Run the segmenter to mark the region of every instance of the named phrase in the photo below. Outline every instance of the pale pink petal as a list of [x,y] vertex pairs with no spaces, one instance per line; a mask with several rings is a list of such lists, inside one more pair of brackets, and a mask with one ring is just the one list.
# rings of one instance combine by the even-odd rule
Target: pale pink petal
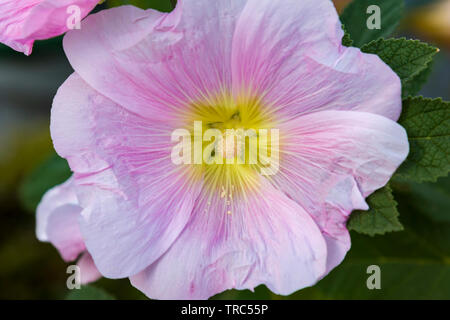
[[27,55],[31,54],[33,44],[35,40],[41,40],[51,38],[62,34],[68,30],[68,21],[73,13],[68,8],[73,5],[77,6],[80,11],[80,18],[84,18],[97,4],[100,0],[2,0],[0,3],[0,41],[16,50],[24,53]]
[[247,90],[263,95],[265,103],[271,106],[282,117],[292,117],[314,111],[330,109],[335,110],[356,110],[380,114],[397,121],[401,111],[401,85],[398,77],[377,55],[363,54],[356,48],[348,48],[340,45],[343,34],[339,18],[331,1],[323,0],[249,0],[238,21],[233,42],[232,62],[234,91],[238,93]]
[[302,116],[283,124],[280,130],[286,134],[281,139],[280,171],[270,178],[275,185],[286,192],[289,197],[297,201],[306,211],[312,215],[326,237],[330,253],[328,270],[341,262],[350,246],[350,241],[346,227],[347,218],[353,209],[368,209],[364,199],[376,190],[384,186],[398,167],[405,159],[409,150],[408,142],[405,130],[395,122],[382,116],[368,113],[349,111],[324,111]]
[[78,259],[77,265],[80,269],[81,284],[87,284],[95,281],[101,278],[102,274],[100,273],[96,267],[91,255],[87,252],[85,252],[85,254],[84,252],[79,260]]
[[79,220],[82,209],[79,205],[75,190],[75,183],[73,177],[63,184],[53,188],[46,193],[38,206],[37,213],[37,223],[36,230],[37,236],[40,241],[51,242],[59,251],[63,259],[67,262],[76,260],[79,255],[82,254],[77,264],[81,270],[81,282],[84,284],[97,280],[101,275],[95,266],[91,256],[86,250],[85,244],[79,228]]
[[85,247],[82,235],[81,234],[78,221],[82,209],[79,205],[68,204],[57,207],[48,218],[47,232],[49,241],[57,248],[63,258],[66,262],[75,260],[81,252],[85,251]]
[[73,68],[93,88],[125,108],[142,116],[153,119],[166,120],[179,114],[188,103],[231,88],[231,46],[235,23],[245,1],[180,0],[175,11],[169,14],[127,6],[105,10],[90,16],[85,20],[81,31],[67,34],[64,40],[64,49]]
[[177,166],[171,162],[171,134],[173,129],[164,123],[151,121],[129,112],[95,91],[74,73],[60,88],[55,98],[52,110],[51,132],[55,148],[60,155],[68,160],[70,166],[74,173],[81,206],[84,208],[80,222],[82,233],[88,249],[101,273],[108,277],[114,278],[125,277],[139,272],[157,259],[165,252],[183,229],[190,216],[194,202],[200,191],[200,177],[184,166]]
[[326,254],[326,247],[324,239],[316,225],[311,218],[301,207],[274,188],[262,178],[256,192],[248,191],[246,200],[236,198],[228,206],[218,191],[209,197],[206,189],[197,202],[192,219],[183,232],[168,251],[159,260],[142,272],[130,278],[133,285],[151,298],[162,299],[205,299],[228,289],[252,289],[263,283],[275,293],[286,295],[305,287],[313,285],[325,272]]
[[36,220],[36,232],[37,238],[41,241],[49,241],[47,230],[48,221],[51,214],[59,207],[65,205],[78,205],[78,200],[76,194],[73,189],[73,178],[70,178],[69,180],[62,184],[51,189],[46,192],[37,207]]

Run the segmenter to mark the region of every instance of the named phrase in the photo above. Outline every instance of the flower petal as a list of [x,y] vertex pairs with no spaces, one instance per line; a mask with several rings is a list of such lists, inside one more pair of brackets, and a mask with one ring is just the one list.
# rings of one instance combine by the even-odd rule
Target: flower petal
[[284,124],[280,131],[286,134],[282,137],[280,151],[280,171],[275,175],[270,177],[275,185],[286,192],[288,196],[296,201],[312,215],[326,237],[329,247],[328,251],[331,255],[328,268],[332,268],[341,262],[350,246],[350,242],[345,223],[352,210],[357,209],[368,210],[364,198],[385,185],[398,167],[405,159],[409,150],[408,142],[405,130],[392,120],[375,114],[350,111],[324,111],[302,116]]
[[54,210],[52,214],[49,216],[47,228],[47,232],[49,240],[58,250],[63,258],[66,262],[75,260],[81,252],[86,250],[83,238],[81,234],[78,221],[82,208],[77,205],[66,204],[61,206]]
[[129,112],[98,93],[83,81],[78,75],[74,74],[60,88],[55,98],[52,110],[51,132],[55,148],[60,155],[67,159],[75,177],[80,204],[84,208],[80,224],[82,233],[88,249],[101,273],[110,278],[119,278],[138,273],[159,258],[169,247],[183,229],[191,214],[194,202],[201,189],[199,172],[187,167],[174,165],[171,160],[171,128],[164,123],[149,120]]
[[75,193],[73,189],[73,177],[66,181],[66,182],[47,191],[40,202],[37,207],[36,220],[36,232],[37,238],[41,241],[49,241],[49,238],[47,232],[48,221],[50,216],[58,207],[65,205],[78,205],[78,200]]
[[230,65],[232,37],[236,18],[245,1],[215,1],[199,0],[185,1],[181,0],[174,11],[169,14],[162,13],[152,10],[145,11],[131,6],[125,6],[102,11],[87,18],[83,23],[83,29],[78,32],[67,34],[64,40],[65,51],[72,66],[83,79],[99,92],[131,111],[147,118],[165,120],[190,102],[221,91],[231,85],[231,72]]
[[357,48],[348,48],[341,45],[343,33],[338,15],[331,1],[325,0],[249,0],[238,21],[233,42],[232,61],[234,90],[240,93],[243,89],[255,91],[265,97],[265,102],[290,119],[300,114],[321,110],[356,110],[380,114],[397,121],[401,111],[401,86],[399,77],[376,55],[364,54]]
[[84,18],[97,4],[99,0],[3,0],[0,4],[0,41],[10,47],[27,55],[31,54],[33,43],[36,40],[41,40],[51,38],[62,34],[68,30],[68,21],[71,17],[72,13],[68,12],[68,8],[73,5],[77,6],[80,11],[80,19]]
[[87,252],[85,252],[78,261],[77,265],[80,269],[81,284],[83,285],[89,283],[94,282],[102,277],[102,275],[98,270],[96,267],[91,255]]
[[227,214],[227,205],[218,192],[210,198],[203,194],[197,203],[192,218],[184,231],[167,252],[156,262],[144,271],[130,278],[133,285],[151,298],[164,299],[205,299],[225,290],[233,288],[240,289],[252,289],[264,282],[273,292],[286,295],[304,287],[313,285],[325,272],[326,246],[320,231],[309,215],[299,206],[262,179],[259,191],[247,195],[246,201],[234,201],[232,212]]
[[79,205],[77,197],[74,188],[74,179],[71,178],[64,183],[49,190],[43,197],[37,208],[36,225],[36,232],[37,236],[40,241],[51,242],[58,250],[65,261],[72,261],[76,259],[80,253],[85,250],[84,242],[80,232],[78,220],[82,209]]

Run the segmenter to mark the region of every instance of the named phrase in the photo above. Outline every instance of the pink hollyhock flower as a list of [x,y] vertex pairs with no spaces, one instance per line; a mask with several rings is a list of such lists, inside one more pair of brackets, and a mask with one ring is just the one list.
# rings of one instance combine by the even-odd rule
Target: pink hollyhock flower
[[[67,34],[64,40],[65,51],[75,72],[60,88],[55,98],[51,118],[51,131],[56,151],[70,162],[82,211],[79,219],[81,235],[100,272],[108,278],[129,277],[133,285],[153,299],[204,299],[231,288],[250,290],[263,283],[275,293],[285,295],[314,284],[342,261],[351,244],[345,222],[353,209],[368,209],[365,198],[385,184],[408,154],[406,131],[396,123],[401,111],[401,84],[396,74],[375,55],[363,54],[359,49],[342,47],[341,41],[343,34],[338,16],[331,2],[326,0],[257,0],[235,1],[179,0],[176,9],[169,14],[127,6],[106,10],[86,18],[81,31]],[[198,120],[221,131],[230,128],[278,128],[280,137],[278,172],[270,176],[261,175],[261,165],[176,165],[171,160],[173,130],[180,128],[192,131],[192,122]]]
[[[97,4],[101,0],[2,0],[0,3],[0,42],[3,43],[17,51],[23,52],[27,55],[31,54],[34,41],[48,39],[62,34],[68,30],[69,26],[68,22],[71,18],[71,14],[79,15],[80,19],[85,17]],[[73,5],[80,12],[68,10]]]
[[69,262],[76,260],[80,256],[77,264],[80,268],[81,285],[97,280],[101,276],[94,263],[91,256],[87,251],[80,230],[78,220],[82,209],[79,205],[77,197],[74,190],[74,182],[72,177],[67,182],[48,191],[44,196],[37,209],[37,218],[36,231],[37,237],[40,241],[51,242],[59,251],[64,261]]

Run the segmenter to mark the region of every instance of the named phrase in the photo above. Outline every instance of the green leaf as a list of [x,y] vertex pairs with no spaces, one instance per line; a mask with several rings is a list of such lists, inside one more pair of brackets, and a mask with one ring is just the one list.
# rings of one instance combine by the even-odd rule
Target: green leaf
[[34,212],[44,193],[51,188],[64,182],[71,176],[71,172],[66,160],[65,160],[54,154],[38,167],[28,176],[23,180],[19,190],[19,197],[23,206],[30,212]]
[[445,222],[450,223],[450,176],[438,178],[438,181],[433,183],[419,183],[411,182],[407,184],[407,190],[411,193],[414,200],[414,206],[419,209],[436,222]]
[[351,47],[353,43],[353,41],[350,36],[350,35],[347,31],[345,27],[346,26],[342,24],[342,28],[344,32],[344,35],[342,39],[342,45],[347,47]]
[[75,289],[71,290],[69,294],[66,296],[66,300],[115,300],[115,298],[105,291],[103,290],[90,285],[86,285],[81,287],[81,289]]
[[433,65],[434,65],[433,61],[431,61],[424,70],[423,70],[417,75],[408,81],[404,82],[402,88],[402,94],[403,98],[407,97],[408,96],[415,96],[418,94],[422,87],[427,81],[433,69]]
[[450,103],[442,101],[442,99],[431,99],[420,97],[406,99],[403,103],[403,112],[398,122],[407,130],[410,147],[410,153],[407,159],[400,167],[395,176],[398,179],[415,181],[419,182],[426,181],[436,181],[437,178],[447,176],[450,170]]
[[[354,46],[359,47],[371,41],[379,38],[388,36],[396,29],[403,14],[404,4],[404,0],[380,0],[376,1],[372,0],[353,0],[344,10],[341,16],[341,20],[349,33],[351,38],[354,42]],[[376,5],[380,7],[381,11],[381,29],[368,29],[367,24],[367,19],[371,16],[367,12],[367,8],[372,5]]]
[[403,230],[403,226],[398,219],[399,214],[397,210],[397,204],[393,197],[391,188],[387,186],[377,191],[367,199],[370,209],[367,211],[356,211],[352,213],[348,222],[347,226],[349,230],[353,230],[359,233],[366,234],[372,236],[379,234],[380,235],[390,232]]
[[376,54],[397,73],[402,82],[402,96],[405,97],[416,94],[425,81],[429,71],[433,56],[440,50],[417,40],[409,40],[402,38],[400,39],[387,39],[389,40],[379,39],[371,42],[361,47],[362,52]]
[[138,7],[144,9],[155,9],[159,11],[165,12],[169,12],[172,11],[175,6],[176,2],[176,0],[107,0],[108,7],[114,7],[122,5],[130,4]]

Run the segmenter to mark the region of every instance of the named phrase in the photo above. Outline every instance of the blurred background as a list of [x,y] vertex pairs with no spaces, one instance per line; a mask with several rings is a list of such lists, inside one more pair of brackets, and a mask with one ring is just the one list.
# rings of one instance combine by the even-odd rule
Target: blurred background
[[[38,242],[35,235],[35,208],[44,192],[51,187],[62,182],[71,175],[66,162],[55,155],[49,133],[49,122],[52,100],[58,88],[73,71],[65,57],[60,38],[36,42],[32,56],[27,57],[0,44],[0,299],[52,299],[77,298],[77,293],[70,293],[66,286],[66,265],[52,245]],[[289,297],[279,297],[272,294],[263,286],[258,287],[254,293],[247,291],[228,291],[214,298],[237,299],[348,299],[426,299],[431,298],[450,299],[450,179],[444,178],[433,184],[407,184],[400,182],[393,184],[401,221],[405,227],[404,231],[381,236],[370,237],[352,233],[352,248],[344,263],[317,285],[299,292]],[[420,93],[427,97],[441,97],[450,101],[450,0],[438,1],[406,0],[406,14],[395,36],[403,36],[428,42],[440,48],[427,83]],[[126,280],[115,280],[101,279],[92,285],[89,292],[105,292],[101,298],[140,299],[146,298]],[[97,9],[131,2],[142,7],[152,7],[164,11],[171,11],[170,1],[153,0],[127,1],[116,0],[103,3]],[[380,265],[382,272],[382,289],[369,291],[366,286],[366,267],[372,264]],[[339,11],[350,1],[336,0],[335,4]]]

